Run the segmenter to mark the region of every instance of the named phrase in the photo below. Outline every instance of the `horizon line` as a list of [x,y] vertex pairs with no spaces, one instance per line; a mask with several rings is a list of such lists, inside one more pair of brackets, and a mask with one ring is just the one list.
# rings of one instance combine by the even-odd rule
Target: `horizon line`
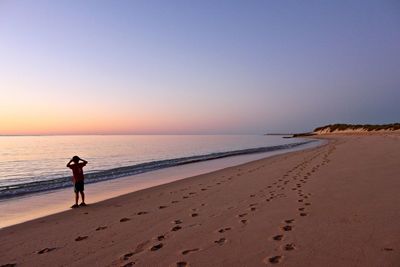
[[55,134],[0,134],[0,137],[16,137],[21,136],[19,137],[30,136],[108,136],[115,135],[113,136],[136,135],[138,136],[143,135],[267,135],[264,133],[71,133],[73,134],[65,133],[59,133]]

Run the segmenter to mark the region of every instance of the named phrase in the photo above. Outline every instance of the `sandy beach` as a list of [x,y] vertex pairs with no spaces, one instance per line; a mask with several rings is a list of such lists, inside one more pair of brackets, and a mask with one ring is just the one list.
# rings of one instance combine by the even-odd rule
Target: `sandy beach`
[[93,204],[86,207],[55,214],[0,230],[0,266],[66,266],[263,266],[267,265],[284,266],[400,266],[400,134],[382,134],[325,135],[321,138],[330,140],[327,144],[316,148],[279,155],[139,191]]

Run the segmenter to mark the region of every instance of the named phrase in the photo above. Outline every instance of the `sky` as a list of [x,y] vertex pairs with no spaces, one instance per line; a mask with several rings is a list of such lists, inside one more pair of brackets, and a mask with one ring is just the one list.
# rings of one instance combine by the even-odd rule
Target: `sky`
[[153,1],[42,1],[0,0],[0,134],[260,134],[270,132],[301,132],[332,123],[391,123],[400,121],[400,4],[399,0],[385,1]]

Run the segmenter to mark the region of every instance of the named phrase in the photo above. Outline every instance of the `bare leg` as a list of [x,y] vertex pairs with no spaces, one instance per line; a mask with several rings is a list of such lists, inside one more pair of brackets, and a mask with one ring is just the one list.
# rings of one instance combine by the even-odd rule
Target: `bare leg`
[[83,191],[81,192],[79,193],[81,193],[82,203],[85,203],[85,195]]
[[75,204],[78,205],[79,198],[79,194],[77,191],[75,194]]

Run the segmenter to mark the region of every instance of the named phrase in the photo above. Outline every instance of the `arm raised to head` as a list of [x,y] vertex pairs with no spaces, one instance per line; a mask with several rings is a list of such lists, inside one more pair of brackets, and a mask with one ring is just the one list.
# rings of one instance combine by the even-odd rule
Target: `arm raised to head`
[[72,164],[70,164],[74,161],[71,159],[70,160],[67,164],[66,167],[70,168]]
[[89,162],[81,158],[79,158],[81,162],[82,161],[85,165],[86,164]]

